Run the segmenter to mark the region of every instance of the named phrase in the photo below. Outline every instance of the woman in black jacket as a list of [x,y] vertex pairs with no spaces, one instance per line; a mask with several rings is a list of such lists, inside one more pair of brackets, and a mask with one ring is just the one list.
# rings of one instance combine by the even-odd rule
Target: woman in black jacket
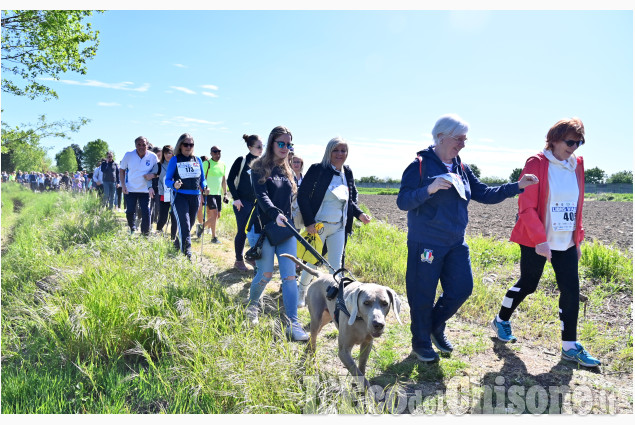
[[[256,198],[250,179],[250,166],[253,161],[261,156],[263,149],[263,144],[259,136],[255,135],[248,136],[244,133],[243,138],[249,150],[249,154],[237,158],[231,167],[227,179],[227,185],[233,199],[234,199],[233,206],[237,224],[237,232],[234,241],[236,259],[234,265],[235,268],[241,271],[249,271],[243,260],[243,251],[246,238],[245,227]],[[249,241],[251,246],[256,243],[257,236],[252,233]]]
[[[329,264],[337,270],[342,267],[344,251],[347,237],[352,231],[353,218],[357,218],[365,224],[370,223],[370,217],[357,206],[357,191],[350,167],[344,166],[348,153],[348,145],[341,137],[336,137],[327,144],[322,162],[311,165],[303,179],[298,192],[298,203],[305,227],[310,234],[318,233],[322,241],[326,245]],[[303,308],[306,291],[311,282],[312,276],[304,271],[301,276],[299,287],[298,306]],[[323,225],[320,230],[316,231],[317,222]]]

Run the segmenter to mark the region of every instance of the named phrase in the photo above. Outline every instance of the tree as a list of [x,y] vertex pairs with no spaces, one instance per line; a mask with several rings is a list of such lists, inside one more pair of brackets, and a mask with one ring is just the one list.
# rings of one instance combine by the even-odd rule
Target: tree
[[480,179],[481,173],[481,172],[477,165],[475,164],[466,164],[472,171],[475,176]]
[[41,140],[49,137],[69,139],[68,132],[76,132],[84,125],[91,121],[85,118],[81,118],[76,121],[68,121],[64,120],[47,123],[45,115],[41,115],[36,124],[24,123],[12,128],[7,122],[2,122],[1,150],[2,154],[2,169],[11,172],[16,170],[31,171],[40,171],[48,169],[50,162],[46,155],[48,149],[41,145]]
[[490,186],[495,185],[501,185],[509,182],[507,180],[501,177],[486,177],[488,176],[481,178],[478,179],[485,184]]
[[382,182],[382,180],[375,176],[371,176],[369,177],[363,177],[360,179],[359,180],[360,183],[378,183]]
[[108,143],[100,139],[96,139],[96,140],[89,142],[84,146],[83,153],[83,159],[84,169],[89,170],[93,170],[98,162],[105,157],[109,149]]
[[[1,16],[2,35],[1,39],[2,49],[1,64],[2,76],[2,92],[11,93],[18,96],[28,96],[31,100],[41,96],[45,100],[59,97],[54,90],[36,81],[43,76],[57,80],[62,73],[70,71],[86,74],[86,61],[94,57],[99,43],[98,36],[100,31],[92,31],[90,22],[83,24],[82,20],[92,15],[93,11],[85,10],[3,10]],[[13,74],[18,81],[14,82],[9,74]]]
[[59,155],[56,155],[57,165],[58,172],[62,173],[67,172],[72,173],[77,172],[78,166],[75,154],[73,148],[69,146],[59,153]]
[[633,173],[632,171],[624,170],[611,175],[607,180],[607,183],[628,183],[632,184],[633,182]]
[[603,183],[606,176],[605,172],[598,167],[595,167],[590,169],[585,170],[585,183],[595,184],[599,184]]
[[520,178],[522,171],[522,169],[520,168],[515,168],[510,175],[509,180],[509,182],[517,182]]
[[73,149],[73,150],[76,157],[77,166],[77,170],[81,171],[85,169],[82,166],[84,158],[84,153],[81,147],[77,144],[74,143],[69,146]]

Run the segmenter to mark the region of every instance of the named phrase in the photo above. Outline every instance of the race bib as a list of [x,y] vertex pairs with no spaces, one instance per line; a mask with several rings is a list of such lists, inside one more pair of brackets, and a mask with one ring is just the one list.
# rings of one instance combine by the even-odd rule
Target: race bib
[[576,222],[577,204],[576,202],[552,202],[550,206],[551,219],[552,223],[552,228],[554,232],[563,231],[574,231]]
[[178,162],[177,165],[178,169],[178,173],[181,179],[196,178],[200,178],[201,172],[200,165],[198,161],[193,162]]
[[344,185],[331,185],[333,186],[329,186],[329,191],[340,201],[344,201],[342,202],[348,201],[349,195],[349,193],[348,186]]
[[431,177],[434,179],[440,177],[447,181],[451,183],[456,190],[459,195],[462,199],[467,200],[465,191],[465,187],[462,178],[458,174],[454,173],[448,173]]

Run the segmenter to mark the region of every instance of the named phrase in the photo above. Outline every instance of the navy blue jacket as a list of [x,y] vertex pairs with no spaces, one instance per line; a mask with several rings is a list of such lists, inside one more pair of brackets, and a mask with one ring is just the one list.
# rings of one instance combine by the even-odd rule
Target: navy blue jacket
[[250,153],[246,154],[247,159],[241,174],[238,187],[235,186],[234,181],[240,169],[243,157],[239,157],[235,160],[230,169],[226,180],[228,189],[230,192],[233,199],[250,202],[254,202],[256,196],[251,183],[249,171],[251,162],[258,158]]
[[416,154],[422,157],[421,169],[423,173],[420,177],[420,163],[417,158],[407,167],[402,176],[401,185],[397,200],[397,205],[401,210],[408,211],[408,240],[442,247],[453,246],[463,243],[466,227],[468,223],[468,215],[467,206],[471,199],[481,203],[492,204],[498,203],[509,197],[513,197],[521,192],[517,182],[505,184],[499,187],[490,187],[480,182],[467,165],[462,164],[459,156],[453,159],[453,172],[461,176],[465,187],[467,201],[462,199],[453,187],[445,190],[439,190],[432,195],[428,195],[428,186],[434,181],[432,177],[449,172],[441,160],[430,147]]
[[261,230],[260,225],[264,226],[268,223],[276,219],[280,211],[286,216],[290,223],[294,223],[291,217],[292,189],[292,185],[287,177],[278,166],[274,166],[271,175],[267,178],[263,184],[259,184],[260,175],[251,170],[251,180],[256,197],[256,212],[260,219],[260,223],[256,220],[251,221],[255,224],[255,232],[260,234]]

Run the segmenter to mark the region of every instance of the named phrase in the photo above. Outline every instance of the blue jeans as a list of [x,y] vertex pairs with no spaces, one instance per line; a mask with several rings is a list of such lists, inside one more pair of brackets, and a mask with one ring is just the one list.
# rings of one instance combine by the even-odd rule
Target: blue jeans
[[125,196],[127,205],[126,214],[127,221],[131,231],[135,231],[135,217],[137,202],[139,203],[141,214],[141,233],[145,235],[149,235],[150,225],[150,212],[149,203],[150,199],[148,193],[138,192],[130,192]]
[[[264,240],[261,259],[256,260],[257,272],[251,284],[250,289],[249,305],[259,303],[260,298],[271,278],[264,277],[264,273],[273,273],[274,265],[274,254],[277,256],[282,283],[281,288],[282,288],[283,302],[287,318],[292,323],[298,323],[297,308],[298,292],[295,269],[295,263],[291,260],[279,255],[285,253],[295,256],[297,252],[297,243],[296,238],[292,237],[277,246],[272,246],[266,238]],[[251,230],[252,236],[256,234]],[[286,279],[292,277],[294,279]]]
[[[407,241],[408,255],[406,277],[406,287],[411,317],[412,346],[414,350],[432,348],[430,336],[432,331],[444,330],[446,321],[452,317],[471,294],[473,287],[473,281],[468,247],[466,243],[451,247],[442,247],[411,241]],[[440,280],[443,292],[435,304],[436,289]],[[424,258],[430,259],[431,254],[431,262],[425,262]]]
[[112,210],[114,206],[115,202],[116,190],[116,182],[103,182],[103,192],[102,205],[106,206]]

